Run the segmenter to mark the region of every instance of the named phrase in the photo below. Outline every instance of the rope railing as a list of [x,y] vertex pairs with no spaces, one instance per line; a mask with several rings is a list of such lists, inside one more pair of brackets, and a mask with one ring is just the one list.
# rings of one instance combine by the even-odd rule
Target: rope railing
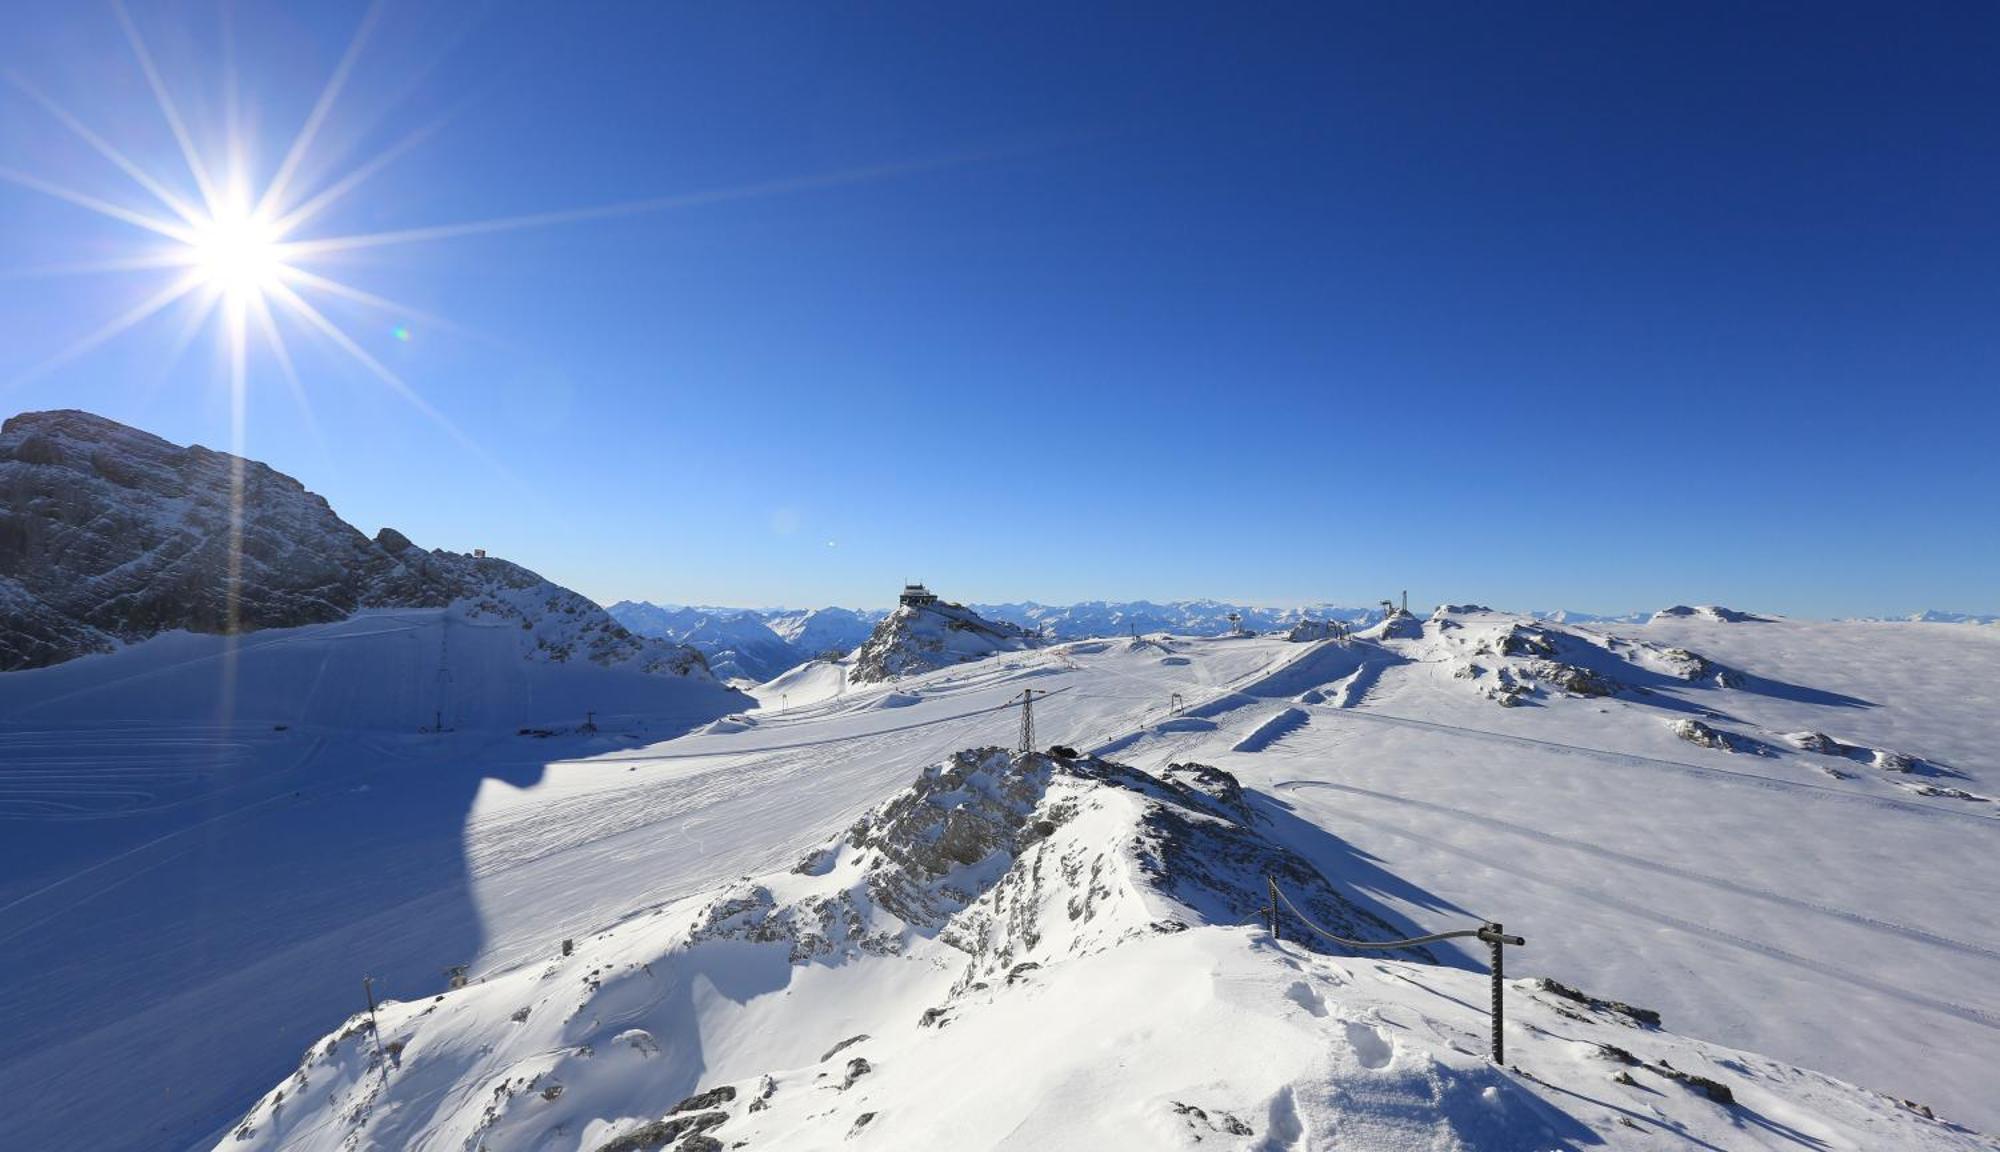
[[1525,946],[1523,937],[1504,934],[1501,922],[1487,922],[1476,928],[1455,930],[1390,941],[1363,941],[1340,936],[1317,924],[1300,909],[1278,885],[1275,878],[1267,875],[1270,902],[1268,910],[1270,931],[1274,940],[1281,940],[1278,908],[1281,902],[1302,923],[1315,933],[1344,947],[1363,950],[1394,950],[1457,938],[1476,938],[1488,944],[1490,955],[1491,989],[1491,1024],[1492,1058],[1497,1063],[1504,1064],[1503,1011],[1503,945]]

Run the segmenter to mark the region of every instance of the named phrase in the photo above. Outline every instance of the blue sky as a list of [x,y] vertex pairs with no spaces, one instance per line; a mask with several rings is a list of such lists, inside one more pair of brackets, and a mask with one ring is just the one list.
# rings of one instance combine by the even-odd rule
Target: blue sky
[[[279,313],[304,403],[267,349],[252,343],[246,389],[246,451],[302,479],[365,531],[392,524],[426,546],[487,547],[596,597],[749,604],[886,603],[906,576],[964,600],[1221,597],[1368,603],[1407,587],[1414,600],[1613,610],[1706,600],[1811,616],[2000,608],[2000,214],[2000,9],[1987,4],[1777,8],[1677,3],[1214,8],[894,5],[395,5],[381,12],[293,183],[305,195],[436,124],[300,235],[360,235],[694,195],[678,206],[354,250],[310,267],[397,305],[328,300],[323,313],[456,429],[449,432],[309,325]],[[48,361],[159,290],[168,274],[23,275],[50,265],[118,258],[157,237],[16,183],[0,183],[0,409],[82,406],[183,441],[231,442],[229,372],[177,304],[74,360]],[[204,156],[240,139],[259,181],[277,169],[368,9],[245,3],[132,4],[132,20]],[[195,189],[112,8],[54,3],[12,7],[0,64],[187,198]],[[0,167],[136,209],[149,195],[17,88],[0,91]],[[235,61],[239,131],[229,132],[225,79]]]

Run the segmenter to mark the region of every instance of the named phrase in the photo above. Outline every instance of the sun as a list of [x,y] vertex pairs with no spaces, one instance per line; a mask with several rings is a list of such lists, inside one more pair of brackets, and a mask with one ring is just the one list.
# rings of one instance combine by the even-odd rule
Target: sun
[[316,220],[442,128],[453,112],[419,126],[372,154],[333,164],[318,140],[388,4],[373,0],[301,126],[269,176],[248,161],[259,152],[241,122],[233,71],[226,74],[223,125],[204,152],[174,99],[124,0],[111,0],[110,6],[186,169],[184,178],[147,168],[18,73],[0,70],[0,82],[43,110],[149,197],[134,207],[126,193],[99,194],[0,162],[0,182],[21,187],[153,234],[147,245],[100,258],[22,269],[0,268],[0,279],[126,272],[167,273],[161,288],[10,380],[0,380],[0,391],[54,371],[172,308],[185,309],[183,336],[168,354],[174,357],[198,331],[212,326],[226,355],[235,448],[240,456],[254,341],[284,378],[308,422],[312,417],[307,388],[295,369],[287,333],[304,330],[374,376],[457,441],[483,456],[488,454],[321,307],[333,302],[366,317],[399,343],[409,342],[411,319],[444,328],[446,321],[334,278],[325,269],[352,252],[630,216],[857,183],[966,162],[957,157],[857,168],[715,189],[572,208],[356,234],[327,234]]
[[191,229],[186,255],[195,275],[203,286],[218,292],[233,303],[244,304],[262,300],[279,287],[287,271],[282,234],[274,221],[239,202],[226,206]]

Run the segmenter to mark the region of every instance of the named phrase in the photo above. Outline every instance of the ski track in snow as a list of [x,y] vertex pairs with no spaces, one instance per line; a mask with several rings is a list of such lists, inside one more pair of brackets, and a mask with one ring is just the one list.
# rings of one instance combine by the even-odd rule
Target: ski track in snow
[[1886,997],[1953,1016],[1991,1029],[2000,1030],[2000,1013],[1926,995],[1895,984],[1720,929],[1697,923],[1587,886],[1560,883],[1543,874],[1471,851],[1442,839],[1347,812],[1341,818],[1366,825],[1396,837],[1422,843],[1435,850],[1473,862],[1486,869],[1505,872],[1531,884],[1549,887],[1648,921],[1751,952],[1873,991]]
[[1517,823],[1421,799],[1324,780],[1286,780],[1273,785],[1280,789],[1323,789],[1361,796],[1401,806],[1417,808],[1460,820],[1473,822],[1563,849],[1586,854],[1811,913],[1836,918],[1866,929],[1902,936],[1915,941],[1985,959],[2000,961],[2000,949],[1973,943],[1912,926],[1821,903],[1790,896],[1775,891],[1522,825]]
[[1559,742],[1376,712],[1313,706],[1348,718],[1415,728],[1477,741],[1506,743],[1565,756],[1578,756],[1620,766],[1659,769],[1733,781],[1754,787],[1797,792],[1813,800],[1851,803],[1914,811],[2000,828],[2000,816],[1822,785],[1670,759]]

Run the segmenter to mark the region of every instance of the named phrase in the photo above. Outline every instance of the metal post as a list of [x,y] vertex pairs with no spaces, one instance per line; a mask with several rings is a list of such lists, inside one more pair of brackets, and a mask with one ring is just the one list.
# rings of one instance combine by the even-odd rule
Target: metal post
[[1503,1007],[1503,990],[1504,986],[1502,925],[1496,921],[1486,924],[1486,939],[1489,944],[1491,963],[1491,999],[1492,1049],[1494,1062],[1504,1066]]
[[378,1057],[378,1063],[384,1070],[386,1077],[386,1057],[383,1051],[376,1014],[376,1006],[372,994],[372,977],[364,975],[364,993],[367,1001],[373,1039]]
[[[1442,940],[1474,937],[1489,944],[1491,975],[1492,1058],[1497,1063],[1504,1064],[1504,1035],[1503,997],[1504,987],[1503,945],[1525,946],[1524,937],[1505,935],[1499,922],[1485,922],[1477,929],[1460,929],[1393,941],[1369,941],[1350,939],[1333,934],[1315,923],[1287,897],[1283,897],[1285,903],[1306,928],[1345,947],[1366,950],[1388,950],[1419,946]],[[1277,902],[1282,895],[1273,876],[1267,875],[1267,884],[1272,904],[1271,922],[1274,938],[1277,933]]]

